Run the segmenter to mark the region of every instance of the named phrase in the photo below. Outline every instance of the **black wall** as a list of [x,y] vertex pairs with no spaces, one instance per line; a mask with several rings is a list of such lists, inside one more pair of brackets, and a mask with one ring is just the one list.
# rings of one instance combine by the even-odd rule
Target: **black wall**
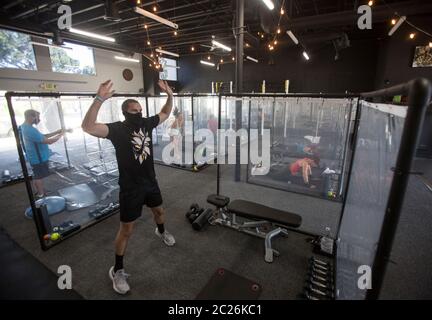
[[[290,92],[324,92],[339,93],[347,91],[354,92],[373,90],[378,54],[378,43],[374,41],[357,41],[351,43],[351,47],[340,52],[339,60],[335,61],[335,50],[331,44],[312,47],[308,50],[311,60],[307,61],[302,57],[302,50],[298,47],[292,47],[278,48],[272,57],[268,55],[261,59],[259,64],[246,60],[244,64],[244,92],[260,92],[262,80],[266,80],[266,92],[284,92],[284,80],[290,80]],[[179,89],[183,92],[211,92],[211,81],[226,82],[225,88],[229,88],[229,82],[234,80],[235,65],[233,63],[222,65],[219,72],[214,68],[200,64],[201,56],[195,55],[180,58],[179,83]],[[271,58],[274,63],[268,64]],[[252,52],[251,56],[256,57]]]
[[[382,88],[395,85],[420,77],[424,77],[432,81],[432,67],[414,68],[412,66],[413,59],[416,46],[422,46],[427,45],[432,39],[415,30],[407,24],[405,22],[396,32],[393,36],[383,38],[379,43],[379,55],[378,60],[377,75],[375,84],[376,88]],[[432,33],[432,19],[427,17],[425,18],[409,19],[416,25]],[[413,40],[409,39],[409,34],[414,31],[416,32],[416,38]]]

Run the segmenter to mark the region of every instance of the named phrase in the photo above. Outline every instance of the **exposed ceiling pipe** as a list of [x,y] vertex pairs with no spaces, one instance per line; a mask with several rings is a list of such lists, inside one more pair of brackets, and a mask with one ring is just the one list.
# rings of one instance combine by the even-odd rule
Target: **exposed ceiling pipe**
[[[177,11],[194,5],[196,4],[189,4],[191,3],[171,8],[158,11],[158,14],[161,14],[177,10]],[[119,23],[107,23],[109,24],[104,24],[100,26],[97,26],[93,28],[88,29],[93,31],[99,29],[107,27],[114,25],[119,25]],[[137,15],[137,16],[131,18],[123,19],[120,23],[130,22],[141,18],[141,17]],[[103,18],[103,16],[99,16],[89,20],[80,22],[79,21],[77,25],[82,24],[101,19]],[[150,6],[154,4],[154,2],[150,2],[142,5],[139,7],[145,7]],[[132,7],[118,12],[120,13],[132,11]],[[206,0],[202,1],[197,3],[207,3],[211,1],[212,0]]]
[[[160,23],[142,23],[140,24],[134,24],[128,27],[123,28],[119,31],[110,33],[107,35],[117,35],[126,32],[130,35],[143,32],[147,32],[143,29],[144,25],[148,25],[148,28],[152,30],[156,30],[151,28],[154,26],[158,26],[158,29],[165,30],[166,30],[166,27],[159,27]],[[199,19],[208,14],[209,13],[203,12],[197,12],[188,14],[176,17],[176,22],[182,22],[182,26],[184,25],[186,20],[189,24],[191,22],[187,21],[192,18]],[[211,13],[215,15],[225,13],[227,9],[225,6],[224,8],[221,8],[218,10]],[[138,28],[138,30],[133,31],[133,30]],[[195,19],[194,22],[196,22]]]

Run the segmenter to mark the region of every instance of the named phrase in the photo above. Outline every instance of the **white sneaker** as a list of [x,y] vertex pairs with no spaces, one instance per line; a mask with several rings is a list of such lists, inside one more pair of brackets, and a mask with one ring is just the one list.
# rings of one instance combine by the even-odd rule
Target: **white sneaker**
[[175,243],[175,238],[166,230],[161,234],[158,229],[159,228],[156,228],[155,233],[158,237],[160,237],[167,246],[173,246]]
[[109,271],[109,275],[111,280],[113,281],[113,288],[117,293],[121,294],[125,294],[130,291],[130,287],[128,283],[127,284],[127,279],[129,276],[129,274],[125,273],[124,269],[116,270],[118,271],[114,273],[114,266],[112,266]]

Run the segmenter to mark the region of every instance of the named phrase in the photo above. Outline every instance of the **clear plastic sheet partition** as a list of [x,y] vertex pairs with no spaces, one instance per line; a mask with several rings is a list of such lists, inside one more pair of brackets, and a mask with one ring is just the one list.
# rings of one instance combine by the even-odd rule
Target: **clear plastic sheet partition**
[[[344,187],[343,183],[346,172],[347,141],[350,131],[352,109],[356,109],[357,99],[337,99],[298,97],[290,98],[252,97],[250,103],[250,129],[257,130],[260,136],[264,129],[270,130],[270,150],[271,160],[267,168],[263,168],[262,163],[250,163],[248,170],[248,182],[288,191],[311,195],[332,200],[339,200],[343,197]],[[306,161],[310,163],[311,173],[306,177],[301,171],[294,169]],[[261,171],[269,172],[261,176]]]
[[[344,191],[342,177],[347,174],[349,149],[347,145],[349,136],[352,131],[355,112],[358,102],[358,98],[340,99],[301,97],[242,96],[221,96],[220,125],[223,136],[219,135],[218,156],[220,166],[219,193],[234,199],[241,199],[259,203],[282,210],[293,212],[302,216],[303,220],[300,230],[313,234],[330,235],[335,238],[340,216],[340,212],[320,212],[305,204],[309,202],[317,202],[323,199],[338,200]],[[298,161],[306,158],[320,158],[319,163],[311,167],[312,171],[309,177],[309,185],[306,185],[301,172],[291,173],[290,167]],[[259,159],[265,152],[270,153],[269,163]],[[258,148],[258,159],[254,161],[253,148]],[[237,140],[229,140],[226,135],[231,136],[227,132],[235,134]],[[232,164],[233,152],[235,157],[240,163]],[[309,200],[309,196],[320,198],[315,201]],[[291,196],[293,192],[302,195]],[[239,146],[236,151],[232,146]],[[268,141],[268,151],[265,142]],[[264,139],[264,134],[269,136]]]
[[407,107],[372,103],[361,101],[361,117],[357,137],[352,169],[345,206],[339,232],[339,240],[337,244],[336,281],[337,299],[364,299],[367,291],[363,286],[360,277],[368,271],[372,270],[377,244],[379,240],[391,185],[393,179],[395,166],[406,116]]
[[[204,130],[208,130],[214,133],[217,129],[218,121],[218,97],[209,95],[195,96],[174,96],[174,101],[171,113],[167,120],[158,126],[153,132],[153,151],[155,162],[165,165],[188,170],[197,171],[215,162],[216,138],[212,141],[205,139],[206,133]],[[160,112],[167,100],[166,96],[148,97],[148,116],[153,116]]]
[[[89,96],[63,96],[59,97],[12,97],[12,104],[15,114],[15,119],[19,128],[24,122],[24,114],[26,110],[34,110],[40,113],[40,122],[34,126],[41,134],[46,135],[61,130],[66,131],[59,140],[49,145],[48,174],[41,179],[35,179],[32,170],[34,166],[29,163],[29,157],[23,149],[29,174],[32,178],[32,186],[35,205],[43,207],[42,213],[44,234],[39,235],[46,241],[47,246],[72,233],[116,212],[119,207],[118,169],[114,147],[108,139],[100,139],[83,132],[81,125],[85,115],[93,102],[93,98]],[[124,120],[121,107],[125,99],[136,99],[142,106],[144,115],[146,115],[146,99],[142,97],[131,97],[114,97],[104,102],[99,111],[97,122],[108,123]],[[35,183],[36,180],[42,181],[44,194],[39,196]],[[32,219],[34,214],[30,207],[23,214],[23,218]],[[20,136],[21,141],[25,149],[24,137]]]

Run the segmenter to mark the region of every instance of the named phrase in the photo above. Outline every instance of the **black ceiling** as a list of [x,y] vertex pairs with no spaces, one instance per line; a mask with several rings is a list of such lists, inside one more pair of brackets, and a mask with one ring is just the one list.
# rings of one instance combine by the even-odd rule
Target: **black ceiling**
[[[58,8],[63,2],[72,8],[72,27],[116,38],[116,44],[111,47],[121,50],[148,53],[156,47],[181,54],[201,54],[209,51],[212,36],[231,46],[235,43],[233,31],[236,0],[173,0],[141,1],[140,7],[150,11],[157,6],[157,14],[178,24],[179,28],[177,37],[174,34],[174,30],[166,26],[139,15],[133,11],[137,0],[115,0],[122,21],[116,22],[105,20],[105,1],[95,0],[50,1],[46,0],[2,0],[0,7],[1,27],[30,32],[35,35],[48,35],[57,29]],[[359,31],[356,23],[357,15],[356,8],[367,1],[361,0],[273,0],[277,8],[271,12],[264,7],[262,0],[245,0],[245,23],[247,28],[246,41],[252,46],[244,50],[255,51],[257,55],[265,50],[267,43],[276,37],[280,44],[289,44],[290,40],[285,32],[288,28],[294,30],[302,42],[331,39],[339,34],[347,34],[350,39],[373,38],[384,36],[388,26],[388,22],[394,11],[412,15],[432,14],[432,1],[394,0],[374,0],[374,30],[363,32]],[[66,39],[98,47],[110,47],[108,44],[74,35],[62,30],[61,35]],[[280,35],[275,34],[279,23],[282,31]],[[281,18],[280,9],[283,3],[285,13]],[[264,38],[258,37],[258,32],[264,33]],[[152,45],[146,44],[149,39]],[[193,45],[196,51],[190,50]],[[148,29],[143,28],[146,24]]]

